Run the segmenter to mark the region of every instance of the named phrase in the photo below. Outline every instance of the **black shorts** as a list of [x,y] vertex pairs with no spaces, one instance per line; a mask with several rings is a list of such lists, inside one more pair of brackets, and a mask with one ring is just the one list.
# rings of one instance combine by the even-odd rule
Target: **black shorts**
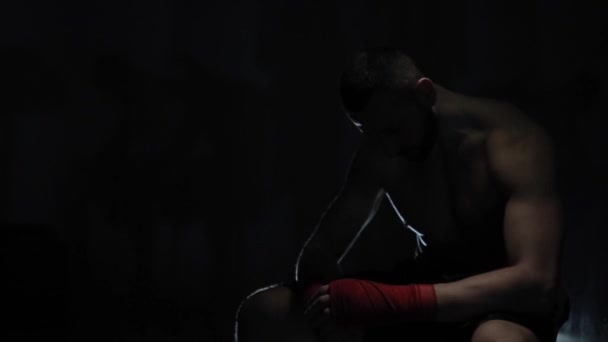
[[493,313],[470,321],[458,323],[439,323],[435,322],[421,323],[410,323],[397,326],[389,326],[378,328],[368,329],[365,334],[364,342],[379,341],[387,342],[392,341],[403,341],[403,336],[407,336],[409,341],[457,341],[468,342],[479,325],[487,321],[494,320],[503,320],[512,322],[518,324],[527,328],[534,333],[540,342],[555,342],[559,329],[565,320],[558,324],[552,319],[543,319],[519,314],[501,313]]
[[[556,313],[554,317],[538,317],[516,313],[500,312],[485,315],[465,322],[445,323],[433,322],[407,323],[396,326],[386,326],[375,328],[371,328],[366,331],[364,341],[403,341],[403,336],[407,336],[409,341],[469,341],[477,327],[484,322],[492,320],[506,320],[525,327],[532,331],[540,342],[555,342],[560,328],[568,319],[569,309],[569,304],[566,300],[561,311]],[[398,265],[393,272],[382,272],[374,271],[364,272],[343,276],[348,278],[366,279],[383,283],[392,284],[437,283],[462,279],[474,274],[463,273],[450,275],[439,272],[431,264],[411,261]],[[282,284],[297,292],[301,290],[299,284],[294,282]]]

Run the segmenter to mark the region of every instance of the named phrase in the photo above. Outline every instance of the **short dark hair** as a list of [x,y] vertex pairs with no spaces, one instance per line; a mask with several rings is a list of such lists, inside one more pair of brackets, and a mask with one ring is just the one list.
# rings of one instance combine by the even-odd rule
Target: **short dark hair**
[[370,48],[358,51],[347,64],[340,80],[340,93],[344,109],[351,115],[361,111],[368,104],[373,93],[377,91],[413,90],[417,81],[423,76],[412,59],[399,49],[384,47],[382,48]]

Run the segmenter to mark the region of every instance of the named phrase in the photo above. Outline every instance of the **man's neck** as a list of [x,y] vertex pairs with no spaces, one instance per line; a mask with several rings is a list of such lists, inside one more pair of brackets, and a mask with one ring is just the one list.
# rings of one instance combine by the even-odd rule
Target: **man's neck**
[[435,102],[434,108],[437,115],[442,116],[461,115],[464,111],[464,105],[466,102],[466,96],[447,89],[435,83],[435,87],[437,92],[436,104]]

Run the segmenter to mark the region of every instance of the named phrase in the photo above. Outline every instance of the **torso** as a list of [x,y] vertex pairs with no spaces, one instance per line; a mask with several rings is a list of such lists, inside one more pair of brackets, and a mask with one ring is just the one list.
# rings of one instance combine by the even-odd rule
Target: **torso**
[[[399,157],[390,159],[374,152],[375,164],[383,170],[381,174],[385,191],[390,195],[401,214],[413,227],[424,234],[424,238],[428,246],[422,254],[437,263],[448,273],[478,273],[498,267],[505,262],[504,243],[502,239],[502,228],[503,214],[507,195],[494,176],[487,156],[486,141],[490,131],[470,120],[452,120],[443,118],[440,122],[440,137],[428,159],[423,162],[411,162]],[[375,146],[367,146],[370,150],[374,151]]]

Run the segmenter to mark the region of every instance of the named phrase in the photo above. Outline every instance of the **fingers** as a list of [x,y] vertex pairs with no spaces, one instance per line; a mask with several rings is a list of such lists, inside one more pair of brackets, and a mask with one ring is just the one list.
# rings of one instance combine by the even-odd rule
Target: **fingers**
[[329,286],[328,284],[326,285],[320,286],[317,290],[308,300],[306,304],[306,307],[308,307],[320,296],[325,295],[329,293]]
[[305,309],[304,313],[305,317],[306,317],[311,320],[324,310],[325,308],[329,308],[330,298],[329,294],[325,294],[318,297]]
[[[328,319],[329,315],[329,311],[330,297],[328,293],[328,288],[330,288],[326,285],[320,287],[316,293],[310,299],[304,312],[304,316],[311,322],[315,322],[320,318],[327,316]],[[327,308],[329,310],[324,310]]]
[[323,338],[331,334],[330,313],[330,297],[328,293],[328,286],[322,286],[312,297],[304,313],[306,320],[310,323],[311,327],[316,334]]

